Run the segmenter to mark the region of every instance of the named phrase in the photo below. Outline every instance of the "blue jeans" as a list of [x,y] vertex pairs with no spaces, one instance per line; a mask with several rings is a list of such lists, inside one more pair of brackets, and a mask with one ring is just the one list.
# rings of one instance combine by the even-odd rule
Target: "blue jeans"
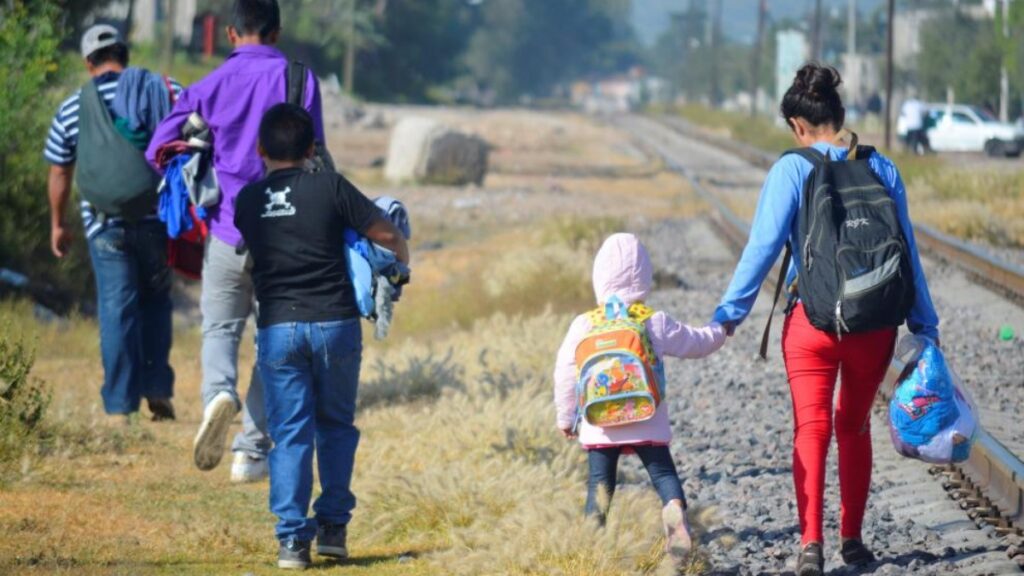
[[164,225],[158,221],[143,221],[135,224],[124,223],[108,226],[88,239],[97,290],[101,353],[104,370],[104,381],[101,393],[105,410],[109,414],[125,414],[138,411],[142,398],[169,398],[173,396],[174,373],[169,363],[169,354],[172,342],[171,271],[167,263],[167,238]]
[[[588,463],[589,467],[588,492],[585,509],[585,516],[596,515],[600,522],[604,522],[604,512],[600,508],[598,500],[599,490],[605,491],[609,503],[615,491],[618,459],[624,447],[588,449]],[[685,510],[686,506],[685,496],[668,446],[632,446],[631,449],[639,456],[649,475],[652,482],[664,505],[673,500],[677,499],[681,501]]]
[[[257,333],[258,353],[257,365],[264,384],[264,395],[268,426],[273,445],[269,455],[270,477],[270,510],[279,518],[275,533],[279,540],[312,541],[319,525],[348,524],[356,501],[350,487],[359,431],[354,425],[354,418],[362,349],[362,335],[359,319],[316,323],[282,323],[259,329]],[[315,519],[307,518],[313,487],[312,460],[316,450],[321,494],[314,505]]]

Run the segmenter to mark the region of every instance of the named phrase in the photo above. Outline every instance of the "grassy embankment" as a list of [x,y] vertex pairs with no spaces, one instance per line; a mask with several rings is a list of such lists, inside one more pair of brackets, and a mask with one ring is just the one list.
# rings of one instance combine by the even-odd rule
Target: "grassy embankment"
[[[552,218],[550,211],[526,210],[526,220],[514,215],[514,198],[495,211],[424,216],[416,221],[415,281],[399,305],[392,340],[366,347],[358,423],[363,433],[354,482],[359,503],[350,531],[353,560],[341,566],[317,565],[318,570],[334,574],[583,574],[662,573],[657,500],[652,490],[623,490],[617,495],[608,526],[602,530],[580,518],[584,484],[584,457],[576,444],[562,440],[554,428],[549,378],[552,356],[573,312],[590,306],[589,265],[598,242],[610,230],[639,225],[646,218],[691,214],[696,203],[681,180],[664,175],[623,180],[543,179],[495,174],[481,194],[515,186],[529,202],[542,198],[590,198],[590,206],[609,207],[580,219]],[[46,382],[54,397],[42,431],[19,462],[7,468],[0,489],[0,574],[274,574],[273,518],[266,509],[267,484],[229,485],[225,464],[211,474],[196,471],[189,460],[191,440],[202,412],[198,400],[200,338],[196,327],[178,327],[172,358],[177,374],[177,423],[141,423],[124,431],[103,428],[97,390],[101,376],[96,325],[87,319],[39,325],[27,303],[0,303],[0,323],[36,348],[35,376]],[[461,193],[446,189],[409,190],[406,201]],[[626,198],[645,197],[628,216],[617,213]],[[247,335],[240,364],[250,365],[253,352]]]
[[[1005,170],[973,169],[953,166],[944,161],[942,156],[918,157],[899,151],[890,151],[890,156],[900,169],[908,189],[911,213],[914,219],[960,238],[1006,248],[1024,248],[1024,170]],[[772,152],[781,152],[795,145],[789,133],[764,116],[752,120],[746,115],[709,109],[695,104],[678,108],[673,111],[698,126]],[[751,217],[753,209],[752,205],[734,206],[745,217]],[[1012,163],[1020,160],[1005,160]]]

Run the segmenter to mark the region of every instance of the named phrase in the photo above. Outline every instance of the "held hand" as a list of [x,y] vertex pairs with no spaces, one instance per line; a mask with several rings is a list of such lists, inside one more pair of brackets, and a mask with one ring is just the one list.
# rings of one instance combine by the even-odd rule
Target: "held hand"
[[734,335],[736,327],[736,323],[733,321],[727,321],[722,323],[722,326],[725,331],[725,333],[728,337],[732,337]]
[[566,439],[575,439],[577,436],[571,428],[560,428],[561,432]]
[[56,225],[51,227],[51,252],[58,258],[62,258],[67,255],[72,239],[70,231],[65,227],[61,225]]

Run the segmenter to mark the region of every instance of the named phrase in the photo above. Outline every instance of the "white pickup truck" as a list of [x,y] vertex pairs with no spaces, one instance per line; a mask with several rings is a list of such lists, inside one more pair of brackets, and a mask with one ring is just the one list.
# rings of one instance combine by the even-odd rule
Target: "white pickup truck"
[[1024,130],[1018,125],[1001,122],[982,108],[968,105],[926,104],[929,120],[927,134],[931,149],[942,152],[984,152],[990,156],[1018,157],[1024,150]]

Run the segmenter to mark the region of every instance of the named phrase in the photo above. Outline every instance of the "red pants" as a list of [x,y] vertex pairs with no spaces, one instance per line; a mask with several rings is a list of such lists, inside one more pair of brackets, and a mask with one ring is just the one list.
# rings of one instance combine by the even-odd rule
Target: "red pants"
[[823,541],[822,518],[826,460],[833,426],[832,400],[837,376],[841,374],[842,380],[834,417],[834,424],[837,440],[841,503],[841,538],[859,538],[871,479],[872,453],[870,430],[870,409],[893,352],[896,336],[896,328],[846,335],[840,339],[811,325],[801,304],[786,319],[783,332],[783,351],[793,404],[794,425],[793,473],[803,544]]

